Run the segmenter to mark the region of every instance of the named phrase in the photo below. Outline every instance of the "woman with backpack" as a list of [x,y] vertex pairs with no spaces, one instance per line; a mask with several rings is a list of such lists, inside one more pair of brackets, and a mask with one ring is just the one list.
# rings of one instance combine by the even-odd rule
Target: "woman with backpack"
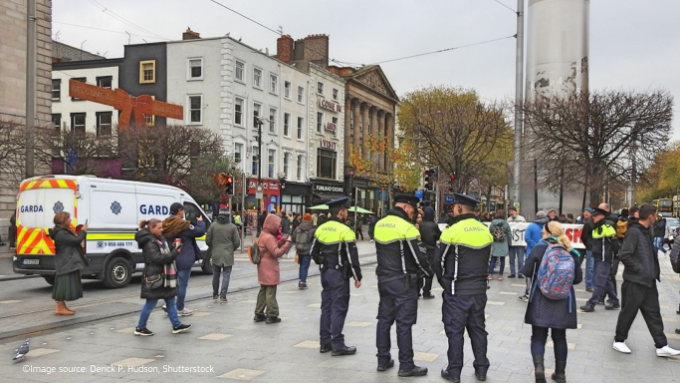
[[543,240],[535,245],[527,259],[523,271],[524,275],[534,277],[524,322],[532,325],[531,351],[535,370],[536,383],[546,383],[545,376],[544,355],[549,329],[554,344],[555,370],[551,378],[555,381],[562,383],[566,382],[565,372],[568,347],[566,337],[566,329],[577,329],[576,300],[573,285],[582,282],[581,260],[578,251],[574,250],[560,223],[556,221],[550,221],[544,227],[542,233]]
[[316,227],[314,228],[312,215],[308,213],[305,213],[302,223],[292,232],[292,240],[295,245],[298,256],[299,270],[299,282],[298,287],[302,290],[307,289],[306,281],[308,274],[308,270],[311,263],[311,255],[310,255],[312,244],[314,240]]
[[492,247],[492,252],[489,267],[488,276],[488,280],[491,280],[495,268],[496,262],[500,260],[500,267],[498,280],[503,281],[503,276],[505,264],[505,257],[509,255],[509,251],[512,239],[511,230],[509,225],[506,220],[505,212],[502,208],[496,211],[495,218],[490,225],[490,230],[494,240]]

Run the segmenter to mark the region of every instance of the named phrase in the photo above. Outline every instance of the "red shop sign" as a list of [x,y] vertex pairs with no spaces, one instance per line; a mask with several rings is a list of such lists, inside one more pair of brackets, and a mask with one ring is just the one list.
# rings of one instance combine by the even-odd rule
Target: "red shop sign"
[[[273,196],[271,195],[280,196],[280,184],[278,180],[263,180],[261,181],[263,188],[263,195]],[[249,178],[248,181],[248,194],[253,196],[256,192],[257,178]]]

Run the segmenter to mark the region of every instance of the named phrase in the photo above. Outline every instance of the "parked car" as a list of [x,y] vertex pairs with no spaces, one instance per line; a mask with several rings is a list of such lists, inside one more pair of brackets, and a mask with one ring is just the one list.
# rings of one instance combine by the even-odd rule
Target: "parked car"
[[667,219],[666,217],[667,227],[667,234],[666,241],[668,244],[672,244],[674,242],[674,238],[677,237],[677,231],[679,227],[680,229],[680,221],[678,218],[668,217]]

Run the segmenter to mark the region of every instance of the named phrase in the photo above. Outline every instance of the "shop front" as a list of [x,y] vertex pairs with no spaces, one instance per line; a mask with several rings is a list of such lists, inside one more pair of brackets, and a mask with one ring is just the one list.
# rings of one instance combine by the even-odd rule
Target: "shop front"
[[281,209],[287,212],[299,213],[302,214],[306,212],[306,207],[311,206],[311,183],[299,183],[286,181],[282,186],[281,193]]
[[312,181],[312,190],[313,192],[312,205],[324,204],[329,201],[342,197],[347,196],[343,183],[336,181],[320,179],[316,179]]
[[[263,179],[261,182],[263,189],[263,197],[260,202],[261,211],[265,210],[269,212],[274,211],[278,212],[282,203],[280,199],[281,193],[280,182],[277,180],[267,180]],[[245,208],[250,211],[254,211],[257,210],[256,188],[257,188],[257,178],[248,178],[248,195],[245,202]]]

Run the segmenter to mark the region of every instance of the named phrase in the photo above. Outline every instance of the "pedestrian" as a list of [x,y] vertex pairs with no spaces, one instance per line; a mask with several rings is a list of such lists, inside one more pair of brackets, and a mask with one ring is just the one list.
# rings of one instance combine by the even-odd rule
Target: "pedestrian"
[[590,299],[586,304],[579,308],[585,312],[593,312],[604,291],[610,297],[605,309],[612,310],[620,308],[619,302],[612,282],[610,278],[610,272],[614,255],[618,254],[619,244],[616,235],[615,224],[609,220],[609,205],[606,203],[601,203],[595,210],[592,218],[594,224],[592,232],[592,246],[591,250],[595,263],[594,290]]
[[9,236],[9,244],[10,242],[9,249],[11,250],[16,248],[16,233],[17,229],[16,222],[16,209],[10,219]]
[[556,210],[553,209],[548,212],[548,220],[551,221],[559,221],[559,218]]
[[300,214],[296,213],[294,214],[294,218],[292,222],[292,231],[291,233],[295,231],[295,230],[301,223],[302,218]]
[[665,219],[658,213],[656,221],[653,228],[654,238],[654,244],[657,254],[660,250],[666,255],[667,251],[664,247],[664,242],[666,234],[667,224]]
[[356,234],[357,240],[360,236],[362,241],[364,240],[363,231],[363,221],[360,215],[355,214],[356,226]]
[[312,215],[312,219],[313,219],[312,223],[316,228],[318,225],[318,216],[319,216],[317,212],[313,212]]
[[317,220],[317,228],[321,225],[325,223],[327,220],[328,219],[326,214],[324,213],[320,213]]
[[417,213],[416,206],[419,200],[415,195],[397,194],[394,197],[394,208],[390,209],[385,217],[376,223],[375,231],[377,262],[376,272],[380,299],[377,318],[376,342],[378,362],[377,371],[382,372],[394,366],[394,362],[391,358],[391,326],[396,322],[397,343],[399,351],[399,363],[398,377],[424,376],[428,373],[428,368],[416,366],[413,359],[414,355],[412,344],[412,326],[417,322],[417,315],[419,284],[423,278],[433,276],[426,254],[422,253],[417,245],[420,234],[414,225],[414,218]]
[[307,289],[307,280],[308,272],[311,262],[311,250],[314,239],[316,227],[313,226],[311,214],[306,213],[303,218],[302,223],[293,230],[292,236],[292,240],[295,245],[298,256],[299,270],[299,281],[298,285],[299,289]]
[[[536,220],[528,226],[525,232],[525,240],[527,244],[526,251],[526,257],[531,254],[532,248],[542,240],[542,236],[543,228],[549,220],[544,211],[538,211],[536,214]],[[530,291],[532,284],[532,276],[528,275],[525,275],[525,284],[526,286],[524,295],[519,297],[519,300],[528,301]]]
[[563,224],[568,223],[568,221],[566,215],[562,213],[558,216],[558,220],[557,221]]
[[[521,271],[522,271],[524,264],[526,245],[515,245],[511,243],[510,245],[509,254],[510,268],[511,274],[507,277],[512,278],[516,277],[516,272],[518,273],[517,278],[525,278]],[[519,215],[515,207],[510,207],[508,211],[509,215],[507,222],[509,223],[524,223],[527,221],[523,216]],[[514,242],[514,237],[510,239]]]
[[268,216],[268,212],[265,210],[258,216],[257,221],[258,225],[257,232],[257,236],[259,237],[261,233],[263,226],[267,216]]
[[195,226],[189,221],[184,219],[184,208],[181,203],[176,202],[171,205],[170,209],[171,217],[165,219],[162,224],[162,234],[169,244],[173,244],[177,238],[182,245],[181,251],[176,259],[178,285],[176,305],[178,316],[189,316],[193,314],[193,311],[185,307],[185,299],[192,267],[196,261],[200,256],[200,250],[196,242],[196,237],[202,237],[206,231],[206,225],[203,221],[202,216],[197,217]]
[[[532,276],[533,284],[530,297],[525,316],[525,324],[532,324],[531,352],[535,369],[535,378],[537,383],[545,383],[544,355],[549,330],[553,341],[555,361],[555,369],[551,379],[557,382],[562,383],[566,382],[565,372],[568,352],[568,346],[566,336],[566,329],[577,329],[576,299],[573,286],[582,282],[581,260],[578,251],[574,250],[560,223],[552,221],[546,224],[542,231],[543,240],[533,247],[522,272],[527,276]],[[541,276],[563,278],[565,280],[551,279],[543,280]],[[559,261],[555,260],[553,265],[548,260],[556,256]],[[570,287],[567,295],[558,293],[566,291],[566,287]],[[546,295],[546,290],[556,296],[552,297]],[[551,270],[552,265],[558,268]]]
[[576,222],[572,213],[568,213],[566,216],[567,218],[566,223],[569,224],[575,224],[575,222]]
[[240,211],[235,211],[234,218],[233,216],[233,221],[237,228],[239,235],[241,234],[242,230],[243,220],[241,216]]
[[[237,227],[229,221],[229,209],[220,209],[217,217],[208,230],[206,236],[206,244],[209,248],[211,254],[213,273],[212,288],[213,286],[213,300],[219,300],[221,302],[228,302],[227,294],[234,261],[234,252],[240,245],[240,238]],[[222,277],[222,284],[220,288],[220,277]]]
[[276,296],[277,288],[281,281],[280,276],[279,258],[283,256],[292,246],[292,240],[288,235],[284,235],[277,242],[277,237],[281,223],[281,218],[274,214],[269,214],[266,219],[258,243],[260,255],[260,262],[257,266],[258,276],[258,281],[260,288],[257,298],[254,321],[259,322],[266,321],[266,325],[281,322],[279,307]]
[[283,209],[280,213],[282,234],[286,235],[290,235],[291,231],[291,222],[288,216],[284,210]]
[[512,241],[512,235],[510,227],[506,220],[505,212],[502,208],[496,211],[494,220],[491,223],[489,228],[493,237],[492,256],[490,261],[487,279],[492,279],[496,263],[498,260],[500,262],[500,266],[498,280],[502,282],[505,265],[505,257],[509,255],[509,251]]
[[52,294],[52,298],[57,302],[55,314],[60,315],[72,315],[76,312],[69,309],[66,305],[65,301],[72,301],[83,297],[83,292],[81,278],[81,270],[89,265],[83,248],[81,244],[85,241],[87,235],[88,225],[86,224],[82,226],[79,235],[71,228],[72,222],[69,212],[60,211],[55,215],[53,221],[55,225],[49,232],[50,238],[54,241],[55,247],[55,281]]
[[444,379],[455,382],[460,382],[460,377],[464,362],[463,350],[464,336],[466,329],[469,336],[474,356],[473,365],[477,380],[485,382],[490,363],[487,357],[487,333],[485,327],[485,309],[487,301],[487,285],[486,276],[493,243],[493,237],[487,226],[476,221],[473,209],[479,202],[473,197],[455,192],[453,209],[454,223],[442,233],[441,240],[442,245],[437,253],[434,265],[438,281],[443,289],[442,319],[448,341],[448,364],[440,373]]
[[146,300],[141,312],[134,334],[140,336],[151,336],[155,334],[147,328],[148,319],[152,311],[156,306],[159,299],[164,299],[167,313],[172,326],[174,334],[185,332],[192,327],[188,324],[184,324],[179,320],[176,307],[177,279],[175,260],[181,252],[182,244],[171,249],[162,234],[162,222],[158,219],[153,218],[147,221],[142,219],[139,226],[140,230],[134,235],[139,248],[141,248],[144,261],[144,269],[142,275],[141,298]]
[[592,251],[592,233],[594,225],[592,218],[592,215],[594,211],[592,208],[588,207],[583,210],[581,225],[583,224],[581,240],[586,250],[586,262],[585,285],[586,292],[593,292],[594,288],[594,261]]
[[354,230],[345,224],[348,217],[348,211],[346,205],[349,197],[341,197],[327,203],[331,217],[317,227],[311,255],[316,264],[320,266],[322,290],[321,297],[320,338],[320,353],[332,352],[333,356],[351,355],[356,353],[356,348],[352,346],[347,346],[342,332],[349,305],[350,295],[349,279],[353,277],[355,288],[360,288],[362,277]]
[[623,305],[619,314],[613,348],[620,352],[630,354],[631,350],[625,343],[631,326],[638,312],[641,312],[655,344],[657,357],[666,357],[680,355],[680,351],[674,349],[669,346],[664,331],[663,320],[661,316],[658,291],[656,282],[660,280],[660,269],[658,257],[658,252],[654,252],[651,230],[655,222],[655,214],[656,208],[650,204],[643,204],[638,212],[639,221],[630,225],[627,230],[619,256],[620,261],[624,264],[623,281],[621,292]]
[[[424,218],[419,227],[420,238],[426,250],[427,260],[429,265],[432,266],[434,262],[435,255],[435,251],[437,248],[437,243],[439,240],[441,235],[441,231],[435,220],[435,213],[433,208],[428,206],[424,208]],[[435,296],[431,294],[432,281],[434,276],[432,275],[424,277],[422,292],[423,299],[433,299]]]
[[376,221],[375,217],[373,215],[369,215],[368,218],[368,234],[371,242],[373,242],[374,236],[374,232]]

